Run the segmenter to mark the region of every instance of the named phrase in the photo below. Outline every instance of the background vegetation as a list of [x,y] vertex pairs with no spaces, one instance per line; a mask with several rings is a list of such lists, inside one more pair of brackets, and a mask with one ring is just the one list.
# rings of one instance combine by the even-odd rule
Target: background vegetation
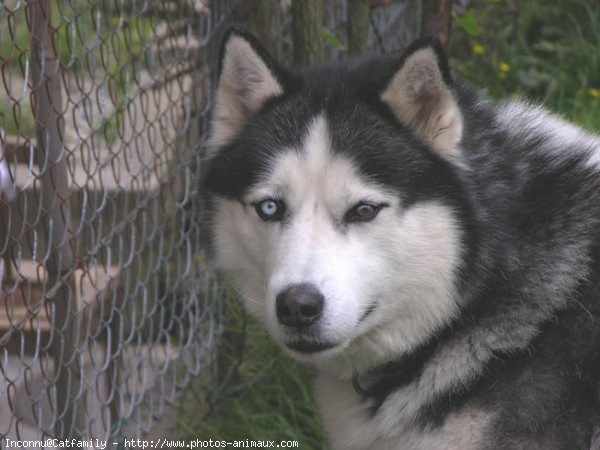
[[591,130],[600,131],[600,3],[593,0],[574,0],[567,2],[551,0],[518,1],[472,0],[467,8],[454,7],[454,26],[451,36],[450,52],[457,72],[493,99],[519,96],[543,103],[549,108]]
[[[134,97],[134,92],[128,92],[135,83],[128,79],[128,70],[151,44],[150,38],[154,25],[151,17],[141,17],[123,9],[112,9],[109,2],[98,3],[88,15],[79,13],[86,10],[87,2],[80,0],[58,4],[51,2],[51,13],[50,28],[53,34],[53,41],[63,73],[67,78],[80,77],[83,81],[83,74],[92,71],[97,77],[106,77],[106,85],[114,107],[102,122],[102,135],[110,146],[118,139],[118,129],[123,126],[123,116],[128,98]],[[4,91],[0,92],[0,112],[13,111],[0,116],[0,128],[10,136],[21,136],[29,139],[34,136],[35,120],[31,112],[31,107],[27,89],[21,88],[28,70],[30,35],[27,13],[28,8],[17,8],[13,5],[15,12],[8,15],[9,19],[2,17],[7,11],[0,9],[0,43],[0,67],[7,82],[6,90],[17,97],[11,100]],[[97,41],[101,57],[89,50],[96,47]],[[66,21],[66,17],[75,17],[72,22]],[[133,72],[138,74],[140,70],[137,66]],[[76,59],[75,55],[87,55]],[[64,95],[69,96],[68,90]]]
[[[453,4],[449,51],[453,67],[458,74],[480,89],[483,95],[493,99],[519,96],[538,102],[591,130],[600,130],[600,17],[600,4],[595,0],[574,0],[567,2],[556,0],[471,0],[464,6]],[[261,326],[246,317],[234,299],[225,305],[230,319],[225,332],[225,343],[220,352],[215,376],[219,381],[220,388],[204,396],[202,389],[207,387],[193,386],[190,392],[197,396],[204,409],[190,404],[188,396],[179,419],[181,433],[191,438],[299,440],[302,448],[327,449],[317,407],[310,391],[311,370],[292,361],[273,345]],[[337,46],[345,52],[351,53],[330,30],[324,30],[321,40]]]
[[192,385],[179,406],[178,435],[191,439],[236,440],[294,440],[299,442],[302,448],[318,450],[327,448],[316,403],[313,397],[310,382],[312,369],[291,360],[270,339],[263,326],[247,316],[242,309],[240,300],[233,293],[224,304],[226,315],[229,319],[224,329],[222,345],[212,367],[213,387],[203,378],[201,382]]

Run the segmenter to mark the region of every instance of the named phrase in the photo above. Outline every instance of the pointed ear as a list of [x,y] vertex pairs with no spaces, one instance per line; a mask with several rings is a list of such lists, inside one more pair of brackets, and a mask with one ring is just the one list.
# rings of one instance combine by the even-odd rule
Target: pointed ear
[[216,148],[229,142],[236,136],[250,116],[258,111],[269,98],[283,94],[283,89],[281,81],[282,71],[259,44],[253,36],[243,30],[233,28],[226,34],[221,47],[218,83],[213,109],[211,134],[209,148]]
[[443,157],[450,160],[460,159],[460,151],[458,146],[462,133],[462,115],[451,89],[452,84],[446,56],[440,43],[432,39],[423,39],[417,41],[410,46],[401,58],[399,67],[395,72],[381,94],[381,98],[390,108],[398,120],[405,125]]

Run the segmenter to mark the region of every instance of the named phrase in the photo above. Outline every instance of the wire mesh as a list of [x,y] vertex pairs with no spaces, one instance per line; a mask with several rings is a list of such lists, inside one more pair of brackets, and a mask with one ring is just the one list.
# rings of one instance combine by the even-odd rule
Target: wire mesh
[[[235,0],[3,0],[0,9],[0,351],[0,440],[29,441],[46,438],[114,440],[145,435],[190,379],[203,377],[222,329],[223,315],[218,302],[223,292],[204,259],[198,217],[201,210],[197,189],[213,78],[212,74],[220,37],[231,20],[242,21]],[[396,50],[418,34],[419,2],[406,1],[372,11],[369,47],[374,52]],[[289,0],[277,1],[267,30],[275,37],[272,47],[280,61],[288,62],[291,48]],[[341,45],[328,45],[328,59],[342,58],[346,1],[324,1],[326,28],[341,37]]]
[[211,85],[211,64],[222,29],[230,16],[234,1],[155,0],[4,0],[0,9],[0,331],[0,440],[71,439],[130,437],[145,434],[190,378],[200,373],[220,330],[219,288],[203,260],[198,229],[196,188]]

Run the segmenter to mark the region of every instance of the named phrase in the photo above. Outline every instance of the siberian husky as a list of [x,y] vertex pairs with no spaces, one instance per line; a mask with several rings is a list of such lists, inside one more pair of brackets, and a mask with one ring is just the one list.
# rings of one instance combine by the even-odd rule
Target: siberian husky
[[492,104],[452,77],[444,51],[436,41],[421,38],[402,53],[290,71],[275,62],[249,33],[233,28],[223,41],[203,188],[206,195],[211,250],[217,265],[241,291],[247,310],[262,321],[272,336],[292,357],[317,367],[315,387],[332,448],[343,450],[442,449],[589,449],[600,427],[600,139],[525,101]]

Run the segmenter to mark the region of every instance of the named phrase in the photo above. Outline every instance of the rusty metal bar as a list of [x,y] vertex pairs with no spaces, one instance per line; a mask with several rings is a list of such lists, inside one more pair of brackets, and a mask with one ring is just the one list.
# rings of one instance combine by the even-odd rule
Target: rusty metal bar
[[34,157],[40,170],[42,210],[46,219],[44,225],[47,233],[49,258],[45,264],[48,275],[48,291],[44,300],[51,302],[51,321],[57,337],[52,341],[56,394],[56,419],[54,426],[56,436],[65,439],[78,439],[83,435],[85,425],[84,404],[84,392],[81,388],[82,374],[80,365],[79,332],[75,279],[73,275],[76,260],[73,248],[74,241],[69,229],[70,219],[70,190],[64,139],[64,120],[62,112],[61,73],[58,55],[53,43],[53,30],[51,22],[51,10],[52,4],[50,0],[29,0],[27,6],[30,19],[31,78],[32,104],[38,146]]

